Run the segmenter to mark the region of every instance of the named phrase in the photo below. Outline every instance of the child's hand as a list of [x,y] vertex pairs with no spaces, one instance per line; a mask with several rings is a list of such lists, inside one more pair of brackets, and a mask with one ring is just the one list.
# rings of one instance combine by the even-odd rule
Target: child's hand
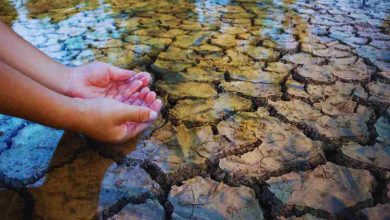
[[161,100],[155,100],[151,103],[144,103],[145,107],[141,106],[128,105],[109,98],[97,98],[95,99],[75,99],[78,111],[77,110],[78,118],[74,125],[75,129],[89,137],[100,141],[114,143],[119,143],[124,142],[136,136],[158,117],[158,113],[161,107]]
[[65,95],[72,97],[83,98],[95,98],[104,97],[111,98],[123,102],[127,101],[130,96],[137,92],[142,88],[147,86],[151,80],[150,74],[145,72],[137,74],[133,71],[121,69],[102,62],[94,62],[89,64],[78,67],[72,69],[70,78]]

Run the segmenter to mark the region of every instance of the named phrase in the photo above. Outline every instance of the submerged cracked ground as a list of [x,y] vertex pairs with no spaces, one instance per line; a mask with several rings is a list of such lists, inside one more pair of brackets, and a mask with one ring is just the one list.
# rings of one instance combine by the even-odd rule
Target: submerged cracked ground
[[389,219],[390,213],[390,25],[390,3],[385,0],[369,0],[366,8],[360,8],[361,1],[335,0],[304,1],[300,0],[140,1],[131,0],[91,1],[0,0],[0,17],[25,39],[61,63],[72,66],[99,60],[126,68],[150,71],[154,77],[153,87],[164,101],[164,108],[160,119],[139,137],[129,143],[118,146],[101,144],[69,132],[56,130],[16,118],[0,115],[0,219],[276,219]]

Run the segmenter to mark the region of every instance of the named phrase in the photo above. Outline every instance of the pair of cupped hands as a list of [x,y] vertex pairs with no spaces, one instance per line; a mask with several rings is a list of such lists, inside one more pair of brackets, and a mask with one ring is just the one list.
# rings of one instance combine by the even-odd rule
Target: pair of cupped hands
[[162,106],[162,101],[156,98],[156,93],[150,90],[149,85],[152,79],[150,74],[146,72],[137,73],[130,70],[126,70],[101,62],[95,62],[78,67],[72,68],[69,75],[69,82],[65,91],[66,95],[80,101],[84,114],[80,114],[80,131],[87,136],[100,141],[115,143],[122,143],[136,136],[144,130],[157,119]]

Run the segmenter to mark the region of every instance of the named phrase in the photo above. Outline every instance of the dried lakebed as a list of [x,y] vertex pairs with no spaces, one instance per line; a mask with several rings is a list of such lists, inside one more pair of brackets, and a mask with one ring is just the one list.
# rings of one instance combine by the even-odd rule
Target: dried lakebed
[[99,60],[122,67],[151,72],[154,78],[153,87],[164,102],[164,108],[158,121],[139,137],[129,143],[114,146],[98,143],[67,131],[59,131],[16,118],[0,115],[0,219],[303,219],[388,219],[390,207],[390,3],[383,0],[370,0],[366,8],[360,8],[360,1],[334,0],[304,1],[300,0],[174,1],[103,0],[87,1],[0,0],[0,17],[25,39],[59,62],[72,66]]

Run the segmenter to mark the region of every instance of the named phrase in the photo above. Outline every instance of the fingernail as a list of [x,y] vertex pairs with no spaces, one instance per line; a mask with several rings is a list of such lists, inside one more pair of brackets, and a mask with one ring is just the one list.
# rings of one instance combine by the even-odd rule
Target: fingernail
[[150,111],[150,115],[149,119],[152,120],[156,120],[158,117],[158,113],[154,111]]

